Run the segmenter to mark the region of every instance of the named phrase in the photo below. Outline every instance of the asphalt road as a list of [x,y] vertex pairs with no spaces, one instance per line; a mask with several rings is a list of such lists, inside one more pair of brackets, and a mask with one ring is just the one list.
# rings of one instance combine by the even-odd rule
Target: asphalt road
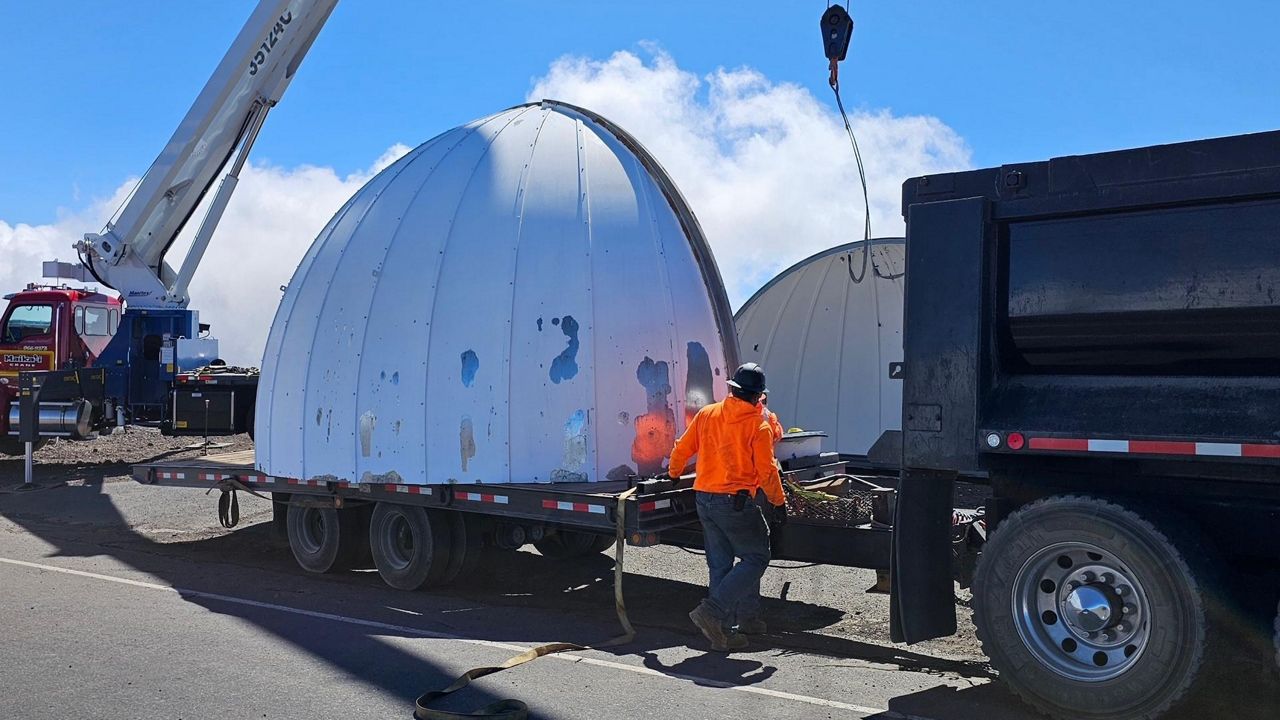
[[[392,591],[370,570],[322,576],[305,575],[269,533],[267,503],[242,496],[242,525],[231,532],[216,526],[214,498],[199,491],[143,487],[123,478],[121,462],[46,469],[45,479],[71,481],[31,492],[0,492],[0,695],[0,716],[19,718],[406,718],[418,693],[443,686],[469,667],[495,664],[531,646],[552,641],[588,643],[617,634],[611,595],[612,559],[604,553],[587,561],[559,562],[527,552],[497,554],[477,575],[445,590],[411,593]],[[549,657],[478,681],[443,706],[466,711],[501,698],[520,698],[541,718],[814,718],[837,717],[1021,720],[1038,717],[1000,687],[980,655],[961,640],[907,648],[881,641],[886,600],[861,592],[872,580],[867,573],[829,568],[772,570],[764,587],[775,632],[731,657],[709,652],[684,615],[701,596],[702,558],[665,548],[628,552],[627,599],[640,635],[630,646]],[[1275,717],[1275,696],[1233,689],[1184,717]],[[11,460],[0,460],[0,475],[8,480]]]

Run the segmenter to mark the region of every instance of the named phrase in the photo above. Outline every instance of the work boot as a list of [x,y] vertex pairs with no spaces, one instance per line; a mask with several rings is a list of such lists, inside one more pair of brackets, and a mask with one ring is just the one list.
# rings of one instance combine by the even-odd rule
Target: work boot
[[746,638],[740,635],[732,633],[726,633],[719,620],[704,601],[697,606],[689,615],[690,619],[710,642],[712,650],[720,652],[727,652],[744,648],[748,645]]
[[737,626],[737,631],[742,634],[747,635],[763,635],[768,633],[768,628],[766,622],[762,619],[758,617],[754,617],[741,622]]

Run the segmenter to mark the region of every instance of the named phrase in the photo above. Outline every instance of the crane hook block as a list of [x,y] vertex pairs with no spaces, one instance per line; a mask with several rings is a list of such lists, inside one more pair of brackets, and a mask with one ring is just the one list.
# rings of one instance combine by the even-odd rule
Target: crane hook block
[[821,20],[821,27],[826,57],[834,63],[845,60],[854,28],[854,21],[845,9],[837,4],[833,4],[823,14]]

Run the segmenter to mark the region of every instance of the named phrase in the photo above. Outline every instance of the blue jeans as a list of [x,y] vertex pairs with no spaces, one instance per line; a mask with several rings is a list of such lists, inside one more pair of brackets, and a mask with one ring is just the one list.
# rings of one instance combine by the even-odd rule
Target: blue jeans
[[760,580],[770,560],[769,528],[760,508],[749,499],[741,510],[734,510],[734,497],[730,495],[696,492],[696,504],[699,518],[703,526],[707,562],[709,570],[709,594],[706,603],[723,625],[730,626],[758,616],[760,612]]

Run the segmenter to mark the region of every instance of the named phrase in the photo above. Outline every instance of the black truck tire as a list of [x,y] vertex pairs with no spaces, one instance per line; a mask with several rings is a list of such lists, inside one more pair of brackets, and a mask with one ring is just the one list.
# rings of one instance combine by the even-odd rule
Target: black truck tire
[[557,530],[534,543],[534,547],[543,555],[550,558],[565,559],[582,557],[597,554],[614,544],[614,537],[594,533],[565,530]]
[[391,587],[402,590],[414,590],[441,583],[449,566],[452,542],[450,523],[443,511],[428,511],[422,507],[383,502],[378,502],[374,508],[369,527],[369,541],[374,564],[383,580]]
[[[14,437],[0,437],[0,455],[16,456],[20,457],[25,456],[25,443]],[[40,439],[33,443],[33,453],[43,447],[49,441],[46,439]]]
[[1148,719],[1160,716],[1184,698],[1197,683],[1213,642],[1210,567],[1195,536],[1173,539],[1142,516],[1109,501],[1083,496],[1061,496],[1039,500],[1013,513],[999,525],[982,551],[973,586],[974,621],[982,647],[1006,684],[1022,698],[1048,715],[1075,720]]
[[1280,672],[1280,604],[1278,604],[1276,617],[1273,622],[1274,630],[1273,640],[1274,650],[1274,658],[1277,672]]
[[290,504],[287,509],[286,526],[289,545],[299,565],[308,572],[323,573],[351,568],[367,550],[359,508],[339,509],[301,504]]
[[256,400],[249,405],[249,406],[245,414],[245,431],[252,442],[255,438]]

